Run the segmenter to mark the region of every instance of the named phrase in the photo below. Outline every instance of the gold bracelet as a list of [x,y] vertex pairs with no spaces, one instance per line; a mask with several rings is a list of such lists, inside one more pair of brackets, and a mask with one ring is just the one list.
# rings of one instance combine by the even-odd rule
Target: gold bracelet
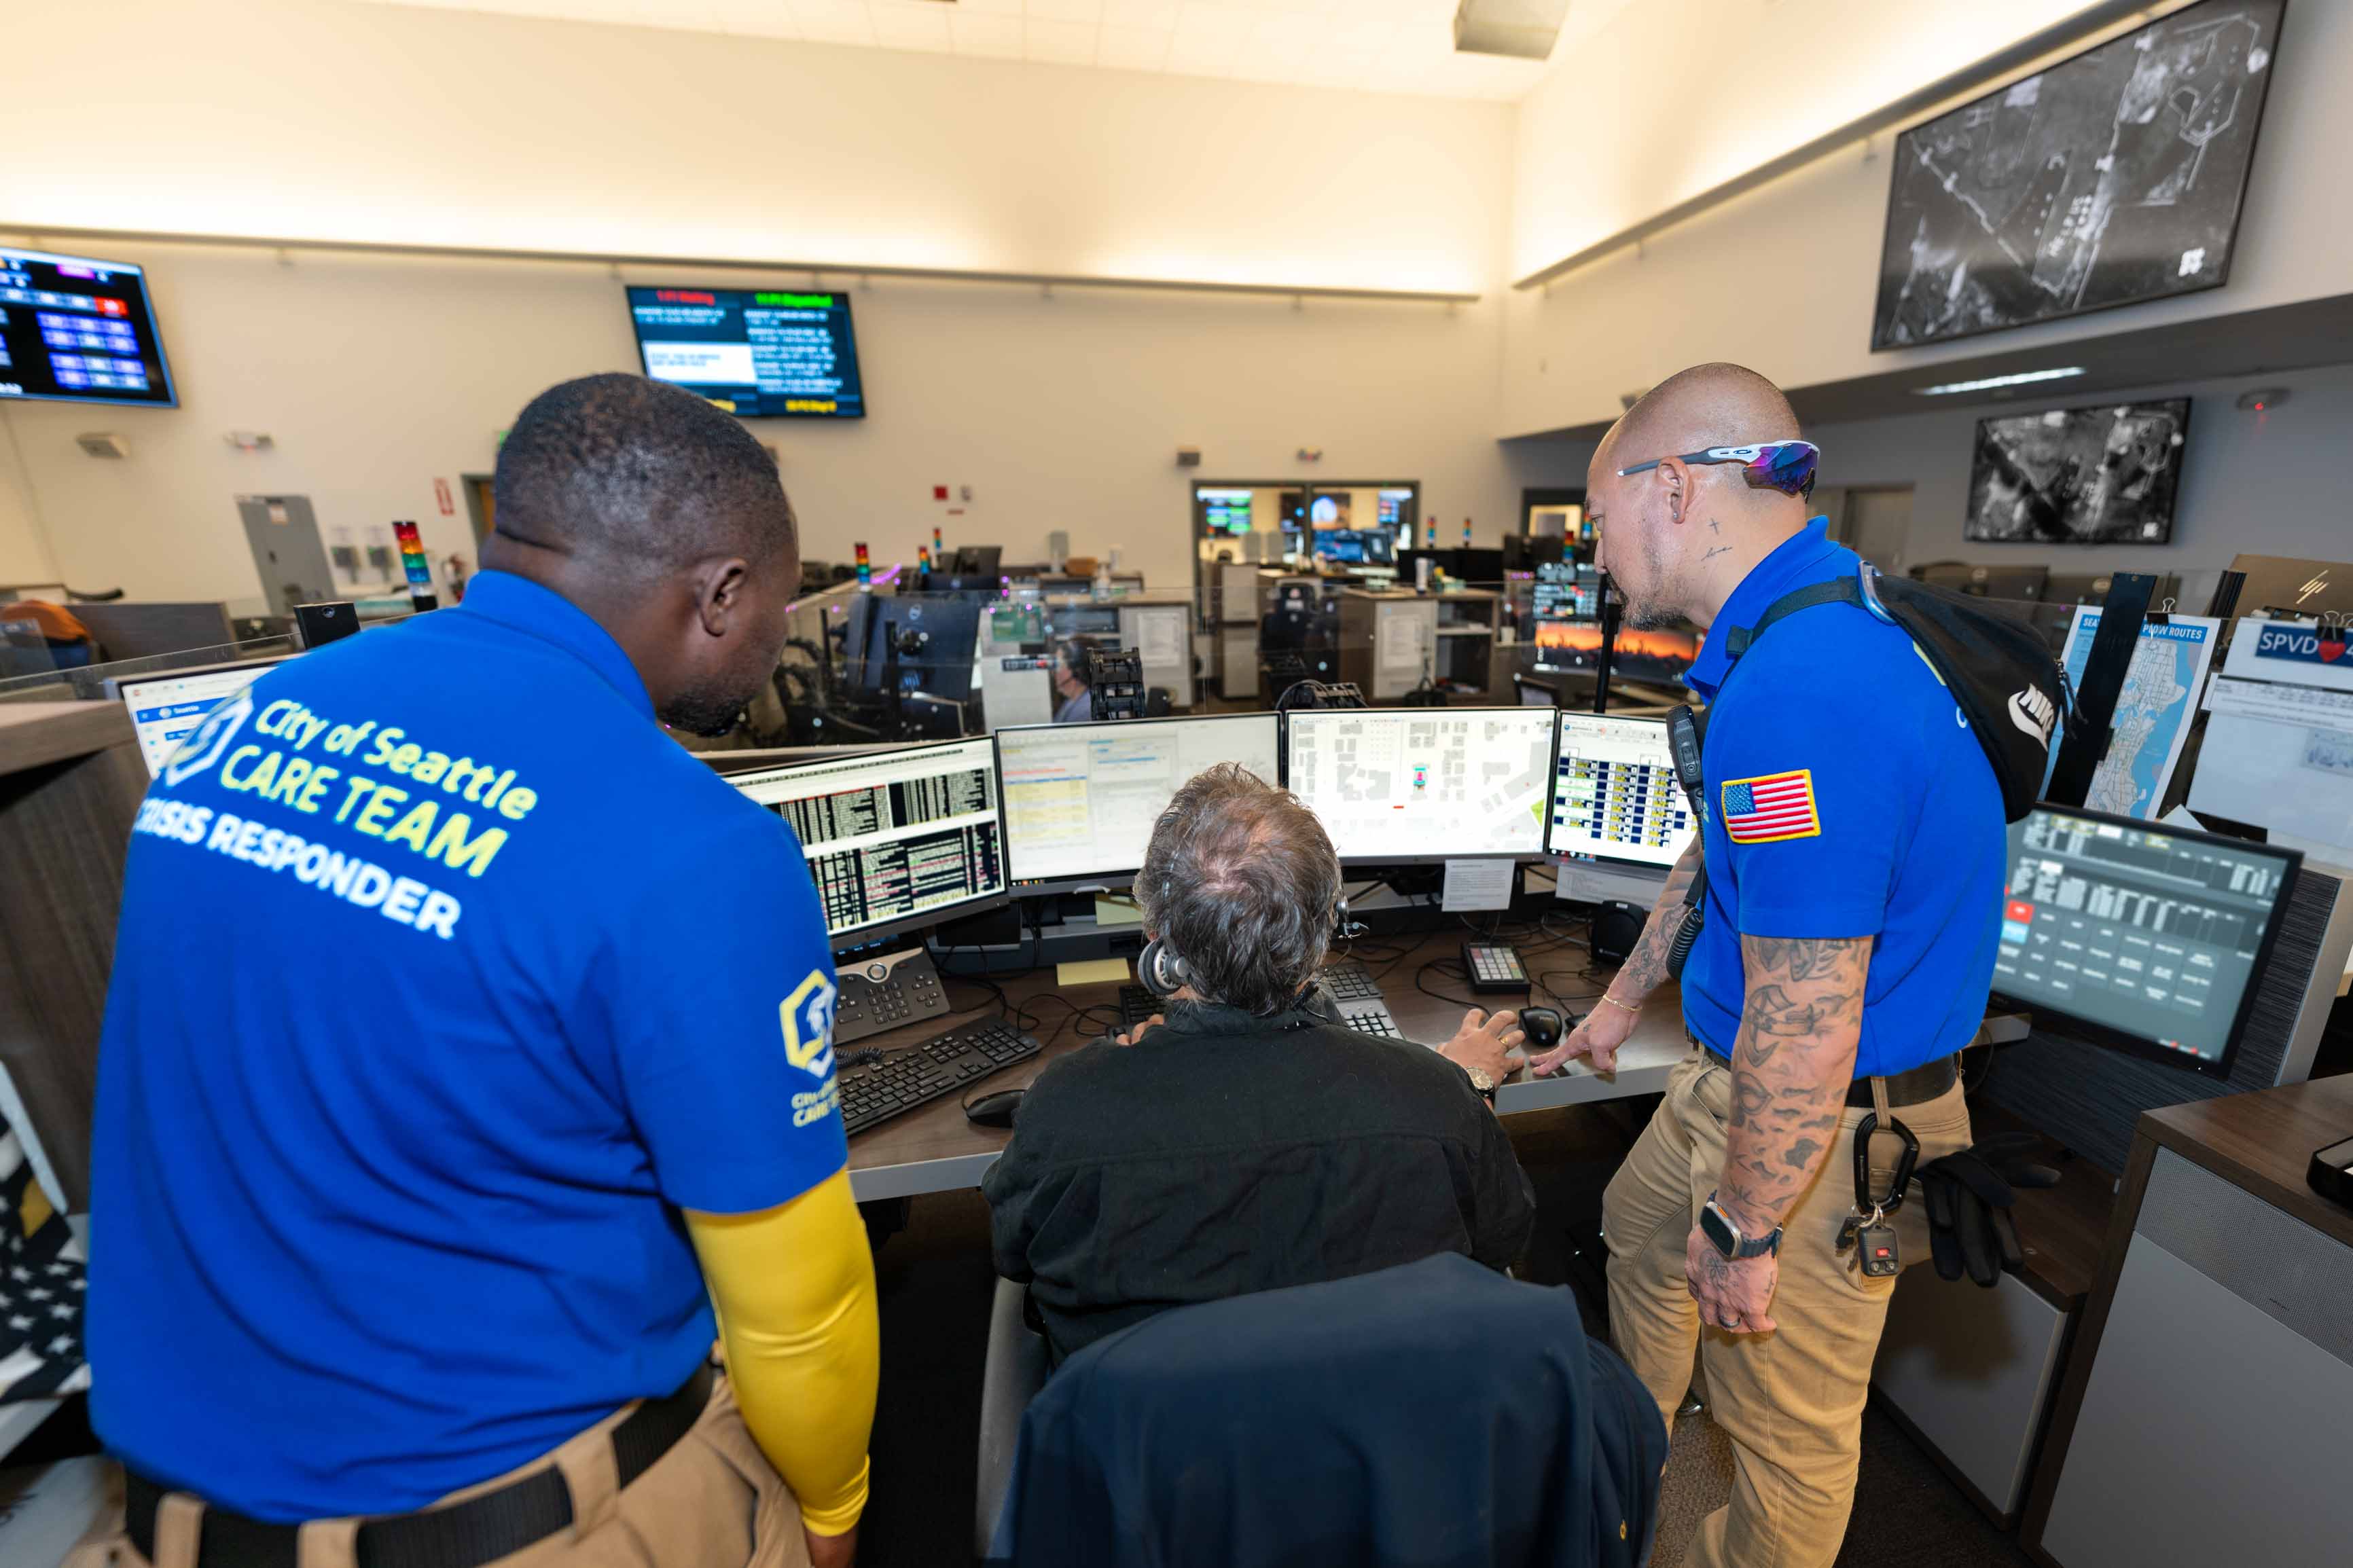
[[1639,1015],[1641,1009],[1639,1005],[1630,1005],[1616,999],[1605,991],[1597,1000],[1632,1014]]

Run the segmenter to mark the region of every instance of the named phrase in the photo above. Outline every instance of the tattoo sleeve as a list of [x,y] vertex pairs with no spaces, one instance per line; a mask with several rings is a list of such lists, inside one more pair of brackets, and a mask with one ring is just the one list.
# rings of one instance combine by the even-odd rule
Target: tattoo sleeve
[[1741,940],[1746,991],[1744,1012],[1732,1054],[1733,1084],[1725,1159],[1717,1196],[1746,1235],[1761,1234],[1776,1226],[1810,1184],[1835,1140],[1855,1061],[1872,939],[1778,939],[1744,936]]
[[1682,922],[1684,898],[1700,864],[1701,846],[1696,835],[1674,867],[1651,914],[1648,925],[1609,989],[1610,994],[1628,1005],[1638,1005],[1666,979],[1669,952]]

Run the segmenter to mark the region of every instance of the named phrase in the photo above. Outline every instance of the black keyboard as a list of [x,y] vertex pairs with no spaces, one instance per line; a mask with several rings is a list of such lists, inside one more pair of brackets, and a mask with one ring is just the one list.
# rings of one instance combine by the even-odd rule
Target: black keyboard
[[913,1047],[887,1053],[880,1062],[841,1068],[837,1077],[845,1131],[850,1135],[946,1095],[958,1092],[1001,1069],[1036,1056],[1042,1047],[1037,1039],[993,1018],[960,1026]]
[[1119,1001],[1119,1028],[1113,1033],[1123,1033],[1165,1011],[1165,1001],[1142,985],[1130,984],[1121,986]]
[[1353,1006],[1343,1005],[1340,1015],[1348,1027],[1355,1032],[1385,1038],[1404,1039],[1385,1005],[1378,1004],[1365,1005],[1360,1004]]
[[1320,973],[1320,978],[1336,1000],[1343,1003],[1363,1000],[1378,1001],[1383,995],[1369,969],[1361,962],[1351,959],[1342,959],[1327,963]]

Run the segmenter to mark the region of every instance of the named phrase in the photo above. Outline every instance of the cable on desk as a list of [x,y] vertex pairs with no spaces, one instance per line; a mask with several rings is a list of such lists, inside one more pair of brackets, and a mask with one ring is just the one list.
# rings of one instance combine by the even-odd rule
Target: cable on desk
[[1467,975],[1459,961],[1440,959],[1425,963],[1417,969],[1414,978],[1415,989],[1424,994],[1466,1007],[1482,1007],[1482,1003],[1460,997],[1431,989],[1423,983],[1423,977],[1433,971],[1438,971],[1443,978],[1467,980]]

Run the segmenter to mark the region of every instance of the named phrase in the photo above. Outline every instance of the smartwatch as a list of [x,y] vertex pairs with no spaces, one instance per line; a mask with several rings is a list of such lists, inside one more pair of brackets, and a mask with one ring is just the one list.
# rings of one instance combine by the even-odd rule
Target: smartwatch
[[1744,1237],[1738,1226],[1716,1202],[1715,1194],[1712,1192],[1702,1211],[1699,1226],[1710,1242],[1726,1259],[1740,1260],[1778,1254],[1783,1233],[1782,1227],[1778,1226],[1767,1235],[1751,1239]]

